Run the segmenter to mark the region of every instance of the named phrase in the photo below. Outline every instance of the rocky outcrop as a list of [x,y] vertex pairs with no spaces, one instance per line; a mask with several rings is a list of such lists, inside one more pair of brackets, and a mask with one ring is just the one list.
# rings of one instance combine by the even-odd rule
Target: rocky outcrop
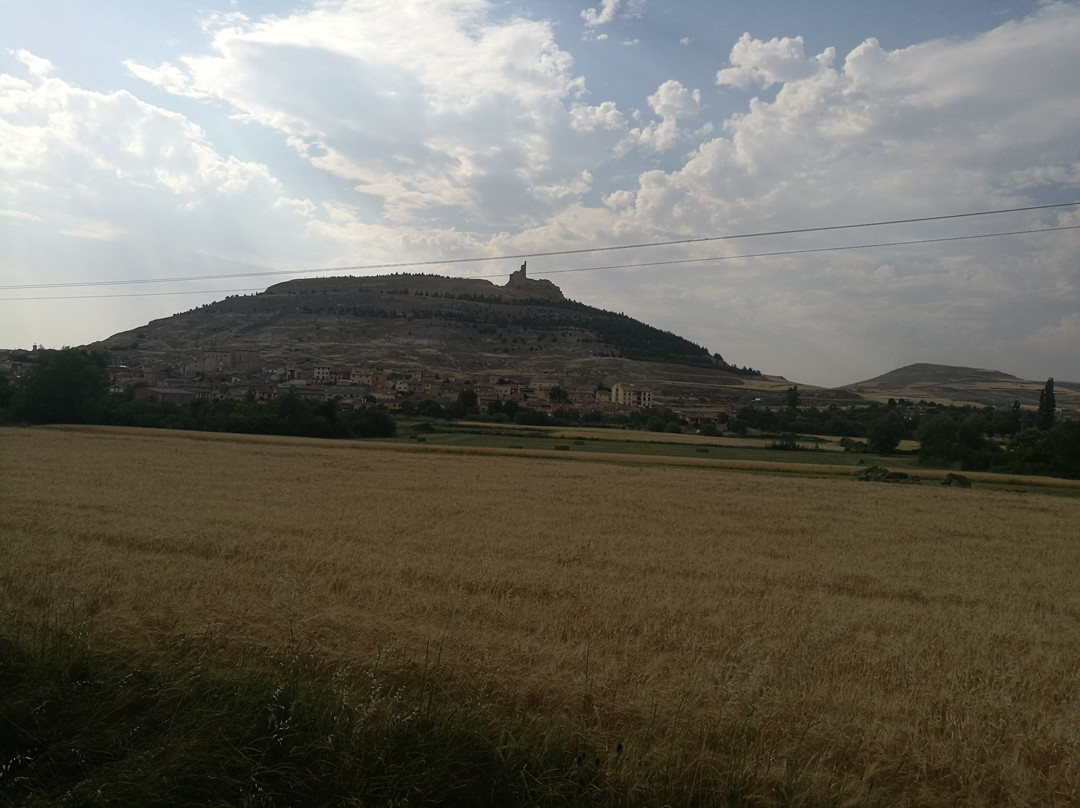
[[872,465],[857,472],[857,478],[862,481],[918,484],[920,482],[919,477],[902,472],[890,470],[880,466]]
[[507,293],[515,299],[526,300],[560,301],[565,300],[563,293],[553,282],[545,279],[528,279],[526,272],[526,262],[516,271],[512,273],[503,289]]
[[963,475],[949,472],[942,480],[941,485],[944,486],[964,488],[971,488],[971,483],[969,479]]

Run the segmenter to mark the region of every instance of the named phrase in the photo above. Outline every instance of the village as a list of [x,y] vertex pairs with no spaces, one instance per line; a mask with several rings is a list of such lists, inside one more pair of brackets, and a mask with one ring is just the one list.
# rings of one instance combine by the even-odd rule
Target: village
[[[194,400],[228,398],[266,401],[288,392],[307,398],[338,400],[343,408],[379,407],[398,412],[408,402],[433,401],[445,407],[455,402],[463,392],[469,391],[476,396],[476,407],[485,411],[494,403],[513,402],[519,406],[550,413],[566,410],[585,412],[617,412],[654,406],[654,392],[645,386],[624,382],[585,385],[579,380],[550,376],[518,379],[477,375],[450,377],[416,368],[357,367],[304,361],[295,366],[264,367],[259,351],[208,345],[197,355],[174,367],[131,362],[110,364],[107,369],[111,382],[109,393],[116,395],[130,395],[137,400],[184,405]],[[33,356],[12,351],[0,356],[0,372],[17,378]]]

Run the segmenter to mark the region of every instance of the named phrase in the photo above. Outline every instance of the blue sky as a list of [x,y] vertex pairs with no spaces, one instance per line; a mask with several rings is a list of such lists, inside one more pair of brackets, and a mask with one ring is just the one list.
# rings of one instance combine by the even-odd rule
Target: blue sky
[[[996,368],[1031,379],[1080,380],[1080,230],[1080,208],[1067,207],[879,227],[733,240],[737,235],[1018,208],[1080,199],[1080,2],[677,2],[610,0],[601,3],[371,0],[363,2],[174,2],[41,0],[6,4],[0,38],[0,297],[0,347],[79,345],[233,294],[289,279],[390,263],[430,261],[417,271],[505,280],[517,260],[456,261],[529,253],[530,274],[552,279],[573,299],[625,313],[692,339],[729,359],[806,384],[840,385],[918,361]],[[710,241],[563,256],[542,253],[694,239]],[[954,241],[927,241],[1024,230],[1048,231]]]

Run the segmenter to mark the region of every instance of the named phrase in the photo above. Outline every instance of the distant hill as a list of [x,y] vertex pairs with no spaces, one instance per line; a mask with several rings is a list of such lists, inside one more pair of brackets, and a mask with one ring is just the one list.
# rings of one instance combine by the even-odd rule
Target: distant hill
[[[985,406],[1006,407],[1018,400],[1022,406],[1036,406],[1046,381],[1028,381],[999,371],[924,363],[918,363],[903,367],[877,377],[841,388],[846,391],[875,401],[885,401],[890,398]],[[1055,397],[1059,408],[1080,410],[1080,384],[1055,380]]]

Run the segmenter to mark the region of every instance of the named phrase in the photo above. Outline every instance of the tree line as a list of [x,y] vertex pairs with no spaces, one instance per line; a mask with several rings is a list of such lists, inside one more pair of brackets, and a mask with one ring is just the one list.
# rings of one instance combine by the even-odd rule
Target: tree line
[[841,436],[849,451],[866,451],[881,455],[895,454],[902,440],[913,440],[919,444],[916,454],[923,465],[965,470],[1080,477],[1080,422],[1058,422],[1053,378],[1046,380],[1036,411],[1022,409],[1018,401],[1004,408],[946,405],[891,399],[884,405],[818,408],[799,406],[797,386],[789,389],[785,407],[777,409],[745,406],[727,424],[729,430],[744,435],[751,429],[771,434],[788,435],[803,434]]

